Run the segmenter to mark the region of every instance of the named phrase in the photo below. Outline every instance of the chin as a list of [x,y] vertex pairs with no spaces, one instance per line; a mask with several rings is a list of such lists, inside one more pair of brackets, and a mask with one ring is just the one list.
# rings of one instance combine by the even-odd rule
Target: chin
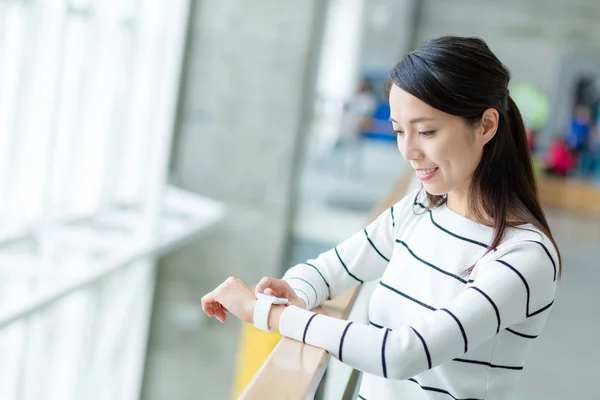
[[431,195],[440,196],[444,195],[448,192],[438,185],[433,185],[429,184],[425,182],[424,181],[423,186],[426,192]]

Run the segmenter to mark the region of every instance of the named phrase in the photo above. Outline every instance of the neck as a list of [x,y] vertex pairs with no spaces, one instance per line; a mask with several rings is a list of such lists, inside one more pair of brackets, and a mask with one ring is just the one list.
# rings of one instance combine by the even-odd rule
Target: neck
[[493,226],[493,219],[482,210],[481,213],[483,221],[476,217],[476,214],[471,206],[470,206],[468,198],[468,188],[461,188],[448,193],[447,195],[446,206],[452,211],[466,218],[478,223],[490,226]]
[[468,198],[467,194],[469,190],[463,189],[457,189],[447,194],[446,205],[449,209],[458,214],[469,219],[473,219],[473,216],[469,209]]

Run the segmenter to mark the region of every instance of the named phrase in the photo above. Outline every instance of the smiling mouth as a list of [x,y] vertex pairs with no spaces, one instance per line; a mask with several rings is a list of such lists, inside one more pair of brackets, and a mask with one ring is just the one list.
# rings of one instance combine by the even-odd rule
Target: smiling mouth
[[435,167],[437,168],[425,169],[416,170],[416,172],[418,175],[425,176],[430,174],[437,170],[439,168]]

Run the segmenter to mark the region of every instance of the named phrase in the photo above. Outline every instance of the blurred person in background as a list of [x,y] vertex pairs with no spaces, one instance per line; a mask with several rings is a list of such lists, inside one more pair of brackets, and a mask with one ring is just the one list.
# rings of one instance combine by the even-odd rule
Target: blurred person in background
[[592,129],[591,113],[588,107],[583,105],[576,106],[571,120],[568,127],[566,137],[567,143],[569,147],[573,152],[578,153],[585,149]]
[[573,116],[567,128],[566,137],[565,135],[566,142],[575,159],[577,167],[585,174],[584,167],[589,149],[589,142],[592,134],[593,126],[590,108],[584,105],[577,105],[574,110]]
[[591,132],[588,144],[587,149],[582,156],[582,171],[584,176],[592,178],[596,176],[600,175],[600,133],[596,128]]
[[377,100],[369,81],[365,80],[360,82],[357,90],[344,105],[344,111],[337,136],[330,151],[323,154],[322,162],[334,166],[335,171],[344,174],[360,174],[362,167],[362,133],[368,130],[371,124],[372,116],[377,104]]
[[565,177],[569,173],[576,167],[576,159],[566,142],[562,137],[558,137],[553,139],[546,155],[544,172],[547,174]]
[[[542,332],[554,300],[557,281],[561,271],[561,258],[537,196],[535,179],[522,116],[508,91],[510,73],[482,39],[447,36],[432,40],[407,55],[392,69],[385,88],[398,147],[423,185],[406,196],[368,226],[315,259],[290,268],[281,279],[265,276],[253,290],[233,276],[202,298],[203,311],[225,323],[228,313],[265,330],[279,330],[284,336],[324,349],[345,364],[364,372],[358,398],[428,400],[438,398],[505,399],[515,387],[532,344]],[[340,320],[309,311],[353,286],[372,280],[380,281],[369,302],[369,325]],[[271,305],[271,295],[283,298],[284,305]]]

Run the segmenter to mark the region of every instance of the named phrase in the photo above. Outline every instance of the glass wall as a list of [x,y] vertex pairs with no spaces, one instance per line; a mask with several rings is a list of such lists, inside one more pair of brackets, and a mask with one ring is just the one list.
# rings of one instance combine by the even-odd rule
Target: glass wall
[[166,191],[165,183],[190,1],[132,0],[4,0],[0,2],[0,347],[0,399],[137,399],[143,366],[149,312],[152,299],[154,276],[152,255],[183,232],[180,213],[167,213],[175,225],[164,226],[162,219],[165,202],[177,203],[174,209],[180,211],[195,200],[178,191]]

